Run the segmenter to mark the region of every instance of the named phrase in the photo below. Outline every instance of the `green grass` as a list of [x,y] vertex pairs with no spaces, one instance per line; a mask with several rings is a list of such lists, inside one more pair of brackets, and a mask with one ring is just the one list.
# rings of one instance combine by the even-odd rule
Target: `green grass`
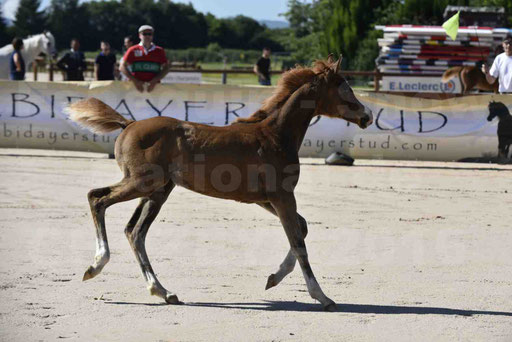
[[[258,85],[258,79],[256,75],[251,73],[252,74],[227,74],[227,84],[234,85]],[[218,74],[203,74],[202,77],[203,81],[209,83],[222,84],[222,74],[220,73]],[[202,69],[207,70],[218,69],[224,69],[224,64],[222,63],[208,62],[210,63],[199,63]],[[254,64],[248,63],[234,63],[230,64],[228,63],[225,68],[229,70],[233,69],[233,66],[247,68],[251,70]],[[272,85],[276,85],[281,75],[271,75],[271,81]],[[281,70],[281,63],[272,63],[272,70]]]
[[[259,85],[258,80],[256,75],[252,74],[227,74],[227,85]],[[202,77],[203,82],[217,84],[222,84],[222,74],[203,74]],[[280,75],[272,75],[271,80],[272,85],[276,85]]]
[[[225,65],[221,62],[199,62],[198,64],[204,69],[223,69]],[[227,69],[231,69],[235,66],[238,67],[251,68],[255,65],[251,63],[234,62],[236,63],[229,63],[226,65]],[[273,61],[271,65],[271,69],[274,70],[281,70],[282,66],[282,62],[280,61],[276,61],[278,62]]]

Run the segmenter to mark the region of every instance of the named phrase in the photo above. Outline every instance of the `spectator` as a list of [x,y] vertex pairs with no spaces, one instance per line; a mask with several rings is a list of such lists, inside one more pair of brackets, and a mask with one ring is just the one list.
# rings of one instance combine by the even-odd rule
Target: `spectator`
[[10,58],[10,80],[25,80],[25,63],[21,51],[23,48],[23,40],[17,37],[13,39],[12,44],[14,50]]
[[136,43],[134,36],[130,35],[124,38],[124,50],[125,52],[131,47],[135,45]]
[[262,53],[262,57],[259,58],[253,69],[254,73],[258,75],[258,80],[260,85],[271,86],[270,70],[270,66],[271,62],[270,57],[271,50],[267,47],[264,47]]
[[[123,56],[121,58],[119,63],[122,64],[123,60],[124,60],[124,55],[129,48],[135,45],[135,38],[131,35],[124,37]],[[118,79],[123,80],[121,81],[126,81],[129,79],[121,72],[120,71]],[[131,71],[129,68],[128,70],[131,72]]]
[[57,63],[58,68],[65,71],[65,81],[84,81],[84,76],[83,74],[86,69],[86,65],[85,58],[84,54],[79,50],[80,46],[79,40],[75,38],[71,40],[71,51],[67,52]]
[[488,82],[492,85],[499,77],[499,93],[512,93],[512,37],[507,37],[502,44],[504,52],[496,56],[496,57],[489,71],[487,64],[482,65],[482,71],[485,75]]
[[[147,91],[151,92],[154,88],[166,74],[168,63],[164,49],[153,44],[154,29],[148,25],[142,25],[138,31],[139,33],[140,43],[129,48],[125,54],[121,63],[120,68],[122,72],[129,80],[133,82],[138,91],[143,92],[145,83],[147,83]],[[127,68],[131,65],[131,71]]]
[[115,54],[111,52],[110,45],[108,42],[102,41],[100,45],[101,50],[100,54],[96,57],[95,64],[95,74],[96,80],[114,80],[114,71],[116,62],[116,58]]

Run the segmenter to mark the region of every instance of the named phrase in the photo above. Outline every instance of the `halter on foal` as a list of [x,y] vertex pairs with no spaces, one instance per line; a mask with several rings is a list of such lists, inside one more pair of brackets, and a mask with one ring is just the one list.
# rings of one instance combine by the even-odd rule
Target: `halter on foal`
[[335,303],[324,294],[316,280],[308,260],[304,239],[307,233],[307,225],[305,219],[297,213],[294,189],[298,180],[300,167],[298,153],[308,127],[313,117],[319,115],[345,119],[365,128],[373,122],[372,116],[357,99],[347,82],[339,73],[341,58],[336,62],[330,55],[327,61],[317,61],[312,68],[296,68],[284,74],[272,96],[266,100],[261,108],[251,116],[224,127],[217,127],[181,121],[168,117],[157,117],[135,122],[126,119],[104,103],[93,98],[74,103],[68,109],[71,119],[99,133],[104,133],[123,128],[115,144],[115,157],[125,177],[118,183],[112,186],[90,190],[88,197],[96,230],[96,254],[94,262],[85,273],[83,279],[87,280],[98,275],[109,260],[110,256],[106,234],[104,214],[106,208],[116,203],[141,197],[140,203],[124,230],[141,268],[151,294],[161,297],[170,304],[181,304],[177,296],[163,287],[156,278],[145,250],[145,237],[150,226],[175,185],[179,185],[205,195],[248,203],[256,203],[278,217],[283,226],[291,247],[286,257],[276,273],[269,276],[266,289],[276,286],[294,267],[298,258],[311,297],[320,301],[325,309],[331,311],[336,309]]

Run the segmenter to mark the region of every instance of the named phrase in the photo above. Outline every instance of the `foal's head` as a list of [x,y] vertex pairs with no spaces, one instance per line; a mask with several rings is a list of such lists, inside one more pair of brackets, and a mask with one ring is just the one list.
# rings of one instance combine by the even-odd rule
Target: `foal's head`
[[304,86],[308,85],[317,90],[318,93],[315,111],[315,115],[325,115],[331,117],[342,118],[346,120],[357,124],[362,128],[368,127],[373,121],[373,117],[370,110],[366,109],[357,99],[352,90],[340,72],[341,58],[336,62],[330,54],[327,61],[316,61],[312,68],[306,67],[298,66],[290,70],[283,74],[272,96],[266,99],[260,109],[247,118],[238,118],[234,123],[253,123],[262,121],[277,112],[290,97],[293,93],[299,90]]
[[493,101],[488,104],[489,114],[487,118],[488,121],[492,121],[496,116],[500,118],[511,114],[506,106],[506,105],[501,102],[497,102]]
[[371,111],[358,101],[353,91],[345,79],[341,74],[341,68],[342,56],[336,62],[331,55],[328,58],[327,63],[323,72],[317,75],[319,82],[323,82],[326,86],[323,96],[320,97],[316,112],[320,115],[325,115],[330,117],[341,118],[358,125],[363,129],[369,126],[373,121],[373,117]]

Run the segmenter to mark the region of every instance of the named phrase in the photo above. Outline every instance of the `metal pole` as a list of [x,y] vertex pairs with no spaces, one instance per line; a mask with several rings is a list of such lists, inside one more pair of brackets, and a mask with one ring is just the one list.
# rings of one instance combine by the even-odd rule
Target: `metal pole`
[[36,58],[33,62],[33,64],[32,68],[33,66],[34,81],[37,81],[38,79],[38,62]]
[[374,80],[374,90],[375,92],[379,92],[380,88],[380,73],[378,69],[375,69]]
[[49,81],[53,81],[54,80],[53,77],[53,60],[51,57],[50,61],[49,70]]
[[[227,84],[227,73],[223,72],[222,75],[222,84]],[[226,70],[227,68],[227,58],[228,57],[224,56],[223,61],[223,70]]]

